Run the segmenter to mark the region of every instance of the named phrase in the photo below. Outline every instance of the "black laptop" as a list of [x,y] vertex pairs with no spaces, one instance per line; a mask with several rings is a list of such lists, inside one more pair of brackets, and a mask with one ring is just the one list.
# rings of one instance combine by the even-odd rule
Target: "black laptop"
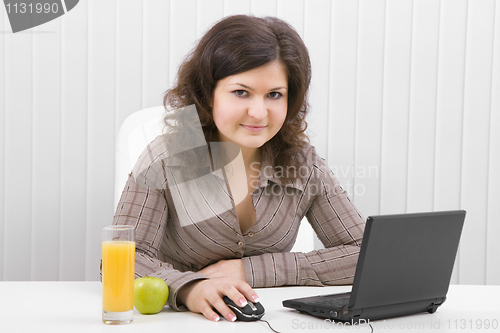
[[283,301],[283,306],[319,317],[337,321],[356,323],[401,316],[424,312],[434,313],[446,298],[466,212],[462,210],[451,211],[372,216],[367,219],[364,235],[356,269],[353,285],[350,293],[323,295],[287,300]]

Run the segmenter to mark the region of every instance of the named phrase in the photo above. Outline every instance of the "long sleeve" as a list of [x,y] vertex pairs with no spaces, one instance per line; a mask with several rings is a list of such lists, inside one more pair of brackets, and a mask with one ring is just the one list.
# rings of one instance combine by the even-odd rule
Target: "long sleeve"
[[177,310],[185,310],[186,307],[177,305],[177,294],[179,289],[186,284],[192,281],[206,279],[207,277],[199,273],[191,271],[181,271],[174,268],[174,263],[168,263],[158,259],[161,244],[165,231],[167,221],[168,211],[167,203],[165,197],[164,190],[139,187],[130,175],[122,194],[115,215],[113,224],[122,225],[134,225],[136,232],[136,277],[148,276],[159,277],[166,281],[170,290],[167,304]]
[[365,224],[361,216],[345,192],[334,178],[336,190],[330,191],[326,189],[324,194],[316,198],[306,216],[325,248],[320,250],[312,251],[301,255],[302,268],[305,272],[305,279],[313,284],[319,283],[327,285],[352,284],[354,277]]

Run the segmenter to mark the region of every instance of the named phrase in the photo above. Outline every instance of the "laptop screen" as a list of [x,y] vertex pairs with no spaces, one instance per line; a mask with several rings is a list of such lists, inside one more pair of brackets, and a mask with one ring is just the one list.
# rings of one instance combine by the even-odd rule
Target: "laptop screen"
[[372,216],[368,217],[349,304],[355,308],[362,308],[444,297],[447,293],[465,216],[465,210],[408,214]]

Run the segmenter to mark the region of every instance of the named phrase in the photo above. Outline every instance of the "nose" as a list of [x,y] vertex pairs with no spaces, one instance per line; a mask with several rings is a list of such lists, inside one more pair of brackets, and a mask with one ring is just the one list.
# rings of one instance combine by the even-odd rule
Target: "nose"
[[248,115],[251,117],[259,120],[263,119],[268,116],[267,115],[268,111],[265,103],[264,100],[260,99],[261,98],[257,98],[253,100],[249,106],[248,111]]

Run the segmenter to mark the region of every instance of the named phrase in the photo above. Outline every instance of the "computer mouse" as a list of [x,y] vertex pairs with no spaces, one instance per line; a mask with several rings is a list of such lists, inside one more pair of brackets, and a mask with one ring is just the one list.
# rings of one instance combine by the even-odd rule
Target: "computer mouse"
[[248,304],[244,307],[240,307],[235,304],[229,297],[225,296],[224,295],[223,299],[226,304],[235,314],[238,321],[253,321],[261,319],[265,312],[264,308],[260,302],[254,303],[248,301]]

